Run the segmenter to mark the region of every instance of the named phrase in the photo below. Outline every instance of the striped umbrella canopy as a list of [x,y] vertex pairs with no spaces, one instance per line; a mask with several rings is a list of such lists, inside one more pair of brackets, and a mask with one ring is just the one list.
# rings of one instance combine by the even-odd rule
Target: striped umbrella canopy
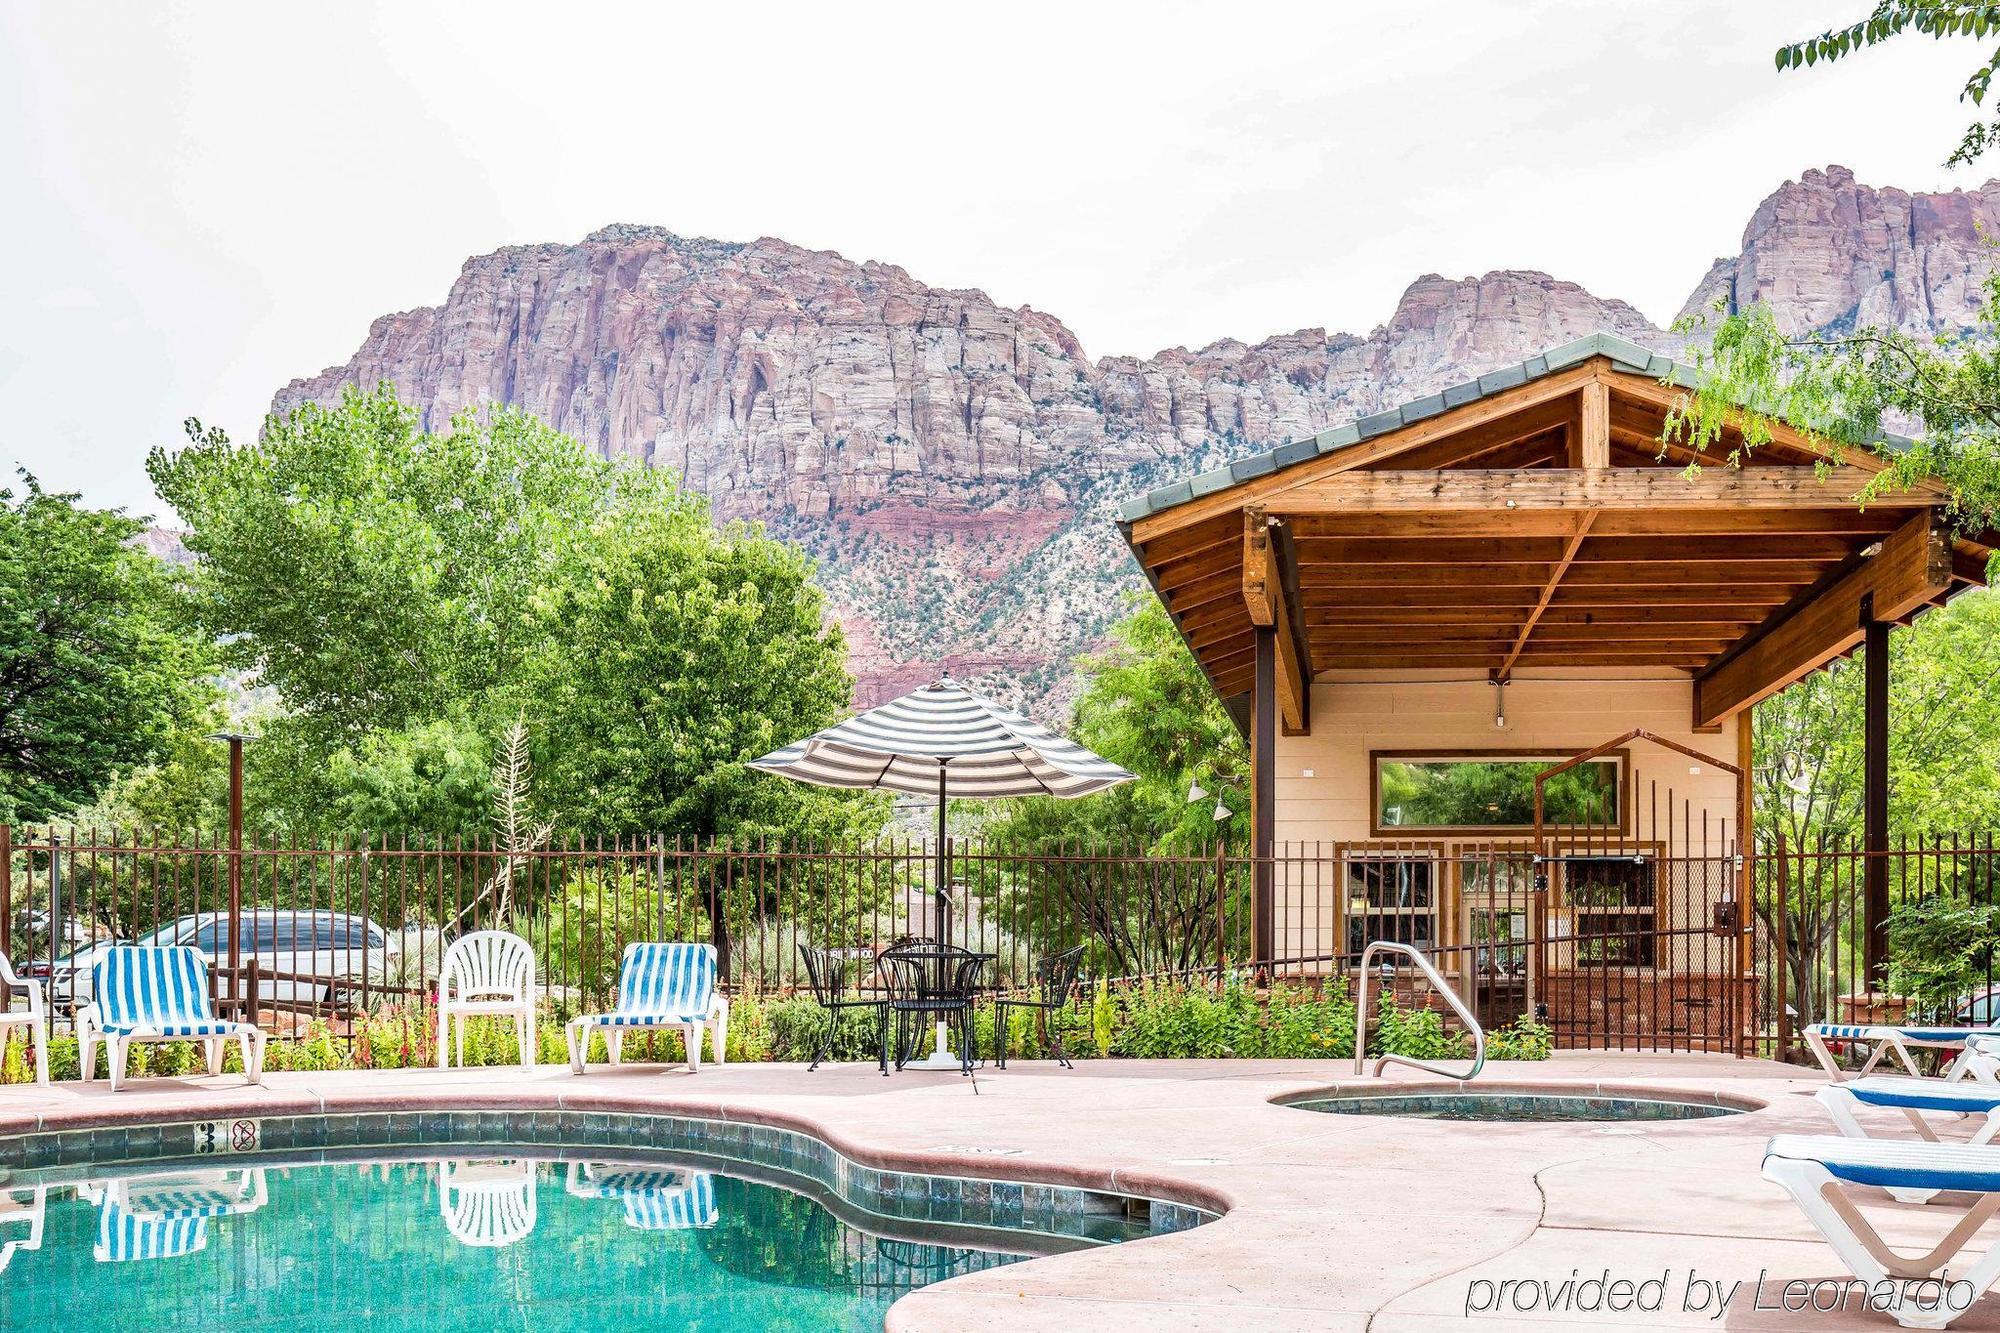
[[1037,795],[1071,798],[1089,795],[1134,778],[1132,773],[945,677],[751,762],[751,767],[822,786],[883,790],[922,795],[938,793],[951,798],[990,798]]
[[1132,780],[1136,775],[944,676],[930,684],[750,762],[751,767],[821,786],[889,791],[939,797],[938,827],[939,887],[947,884],[945,802],[948,798],[994,798],[1035,795],[1077,798]]

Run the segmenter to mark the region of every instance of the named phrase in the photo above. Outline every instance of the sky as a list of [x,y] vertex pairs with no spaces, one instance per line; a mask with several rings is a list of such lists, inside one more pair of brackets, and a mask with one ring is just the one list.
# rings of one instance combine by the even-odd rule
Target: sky
[[575,240],[612,221],[738,241],[773,235],[1060,316],[1096,357],[1315,327],[1366,334],[1418,275],[1540,268],[1668,322],[1714,257],[1734,252],[1755,205],[1784,180],[1837,161],[1871,184],[1930,190],[1975,186],[1994,173],[1940,166],[1971,116],[1955,97],[1980,48],[1913,38],[1826,68],[1778,75],[1773,47],[1867,12],[1868,0],[1701,0],[1642,7],[1593,0],[1429,0],[1423,5],[1014,3],[1010,5],[566,3],[102,3],[96,0],[8,0],[0,12],[0,486],[25,466],[49,488],[158,514],[143,466],[148,449],[178,444],[186,417],[251,437],[276,388],[350,357],[376,316],[441,301],[466,258],[507,244]]

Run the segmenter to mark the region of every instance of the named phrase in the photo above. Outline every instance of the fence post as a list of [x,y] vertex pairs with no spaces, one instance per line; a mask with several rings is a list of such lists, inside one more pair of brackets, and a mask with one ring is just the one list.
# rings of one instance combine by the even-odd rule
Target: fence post
[[0,823],[0,956],[11,960],[12,833],[10,824]]
[[717,972],[726,988],[731,972],[731,956],[726,914],[733,881],[733,859],[729,854],[730,842],[725,840],[723,858],[723,883],[719,898],[714,894],[714,877],[710,875],[711,897],[710,911],[711,923],[711,940],[717,956]]
[[1226,980],[1227,970],[1227,841],[1225,837],[1218,836],[1215,865],[1215,887],[1217,899],[1216,914],[1216,965],[1218,986]]
[[1785,833],[1780,829],[1777,844],[1777,879],[1775,910],[1775,949],[1771,965],[1778,1040],[1774,1058],[1784,1061],[1791,1048],[1791,1013],[1788,996],[1790,978],[1789,959],[1789,867],[1788,844]]

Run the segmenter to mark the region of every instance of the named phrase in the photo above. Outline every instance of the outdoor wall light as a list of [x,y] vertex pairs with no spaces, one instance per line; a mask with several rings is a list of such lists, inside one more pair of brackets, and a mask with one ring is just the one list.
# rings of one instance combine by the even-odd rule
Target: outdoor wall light
[[1191,779],[1187,800],[1190,805],[1205,800],[1209,793],[1199,785],[1198,779]]

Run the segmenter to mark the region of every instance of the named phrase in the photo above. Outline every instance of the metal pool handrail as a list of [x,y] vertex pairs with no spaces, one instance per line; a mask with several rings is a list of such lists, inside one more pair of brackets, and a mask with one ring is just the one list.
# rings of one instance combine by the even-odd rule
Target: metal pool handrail
[[1480,1024],[1422,951],[1410,945],[1386,940],[1376,940],[1367,945],[1361,956],[1358,988],[1354,1072],[1362,1074],[1366,1066],[1366,1034],[1369,1010],[1368,991],[1370,965],[1377,952],[1391,952],[1407,956],[1432,983],[1473,1037],[1474,1050],[1470,1068],[1463,1073],[1398,1054],[1383,1054],[1376,1059],[1372,1074],[1378,1078],[1391,1062],[1463,1081],[1471,1081],[1482,1071],[1485,1059],[1485,1034]]

